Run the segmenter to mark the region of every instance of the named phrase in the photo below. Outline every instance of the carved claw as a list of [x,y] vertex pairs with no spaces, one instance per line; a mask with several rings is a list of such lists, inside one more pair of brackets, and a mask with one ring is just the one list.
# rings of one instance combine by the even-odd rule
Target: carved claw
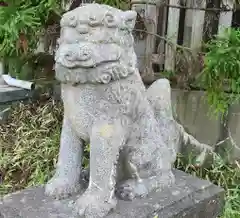
[[124,182],[117,187],[115,192],[117,197],[123,200],[127,201],[131,201],[135,198],[140,197],[144,197],[148,194],[148,190],[145,185],[141,182],[136,181],[136,180],[131,179]]
[[111,200],[111,202],[106,201],[105,195],[103,198],[103,193],[97,193],[96,190],[93,194],[92,192],[87,190],[76,202],[75,205],[75,211],[80,217],[91,218],[102,218],[106,216],[109,212],[115,208],[117,203],[115,200]]
[[51,196],[57,199],[61,199],[66,198],[73,194],[78,192],[81,190],[81,186],[80,183],[72,181],[71,182],[68,178],[54,177],[46,184],[45,189],[45,194],[49,196]]

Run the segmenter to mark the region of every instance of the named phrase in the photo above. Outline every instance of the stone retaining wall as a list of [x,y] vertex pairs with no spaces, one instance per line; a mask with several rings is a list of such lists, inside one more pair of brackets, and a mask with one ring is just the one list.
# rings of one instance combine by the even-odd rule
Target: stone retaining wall
[[172,100],[173,110],[177,120],[186,128],[186,130],[199,140],[201,142],[214,146],[221,141],[224,140],[229,144],[224,143],[220,144],[225,148],[230,150],[227,153],[231,161],[240,160],[240,105],[231,105],[229,109],[229,113],[227,117],[223,120],[219,118],[210,115],[210,107],[207,101],[203,91],[185,91],[176,89],[172,89]]

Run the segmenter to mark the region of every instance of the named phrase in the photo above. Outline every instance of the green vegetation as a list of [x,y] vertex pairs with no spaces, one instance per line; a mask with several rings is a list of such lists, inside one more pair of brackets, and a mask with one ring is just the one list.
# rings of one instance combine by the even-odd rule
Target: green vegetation
[[[42,61],[40,61],[43,55],[48,55],[46,54],[35,54],[34,52],[40,39],[44,41],[44,49],[48,50],[50,45],[54,45],[59,34],[59,27],[61,15],[65,12],[61,5],[61,0],[53,1],[55,0],[9,0],[6,7],[0,6],[0,60],[4,60],[5,66],[5,71],[9,73],[13,76],[22,79],[35,79],[36,75],[32,74],[40,74],[40,69],[36,68],[36,64],[44,65],[44,68],[48,67],[51,71],[51,66],[45,66],[48,65],[53,65],[53,63],[41,63],[44,62],[49,62],[49,56]],[[130,1],[126,0],[100,0],[96,2],[110,5],[122,9],[128,9]],[[49,74],[51,72],[45,72]],[[51,29],[51,31],[47,30]]]
[[0,193],[3,194],[14,191],[29,186],[43,183],[51,177],[51,173],[56,162],[56,158],[58,151],[62,114],[62,106],[52,101],[47,102],[37,103],[26,105],[20,104],[13,112],[7,125],[0,126],[1,135],[0,137],[0,141],[2,152],[0,159],[0,168],[1,176],[4,178],[3,183],[0,187]]
[[40,36],[44,35],[44,30],[48,27],[49,23],[54,22],[55,17],[59,17],[61,15],[62,11],[60,7],[60,1],[46,0],[36,0],[32,1],[28,0],[8,0],[8,6],[4,7],[0,7],[0,59],[4,60],[6,71],[12,75],[21,78],[26,79],[27,75],[20,75],[23,74],[27,74],[26,72],[27,70],[30,74],[33,69],[32,69],[35,59],[33,61],[34,51],[37,47]]
[[[63,110],[61,103],[50,100],[41,101],[30,105],[24,105],[20,104],[13,111],[8,124],[2,125],[0,127],[1,134],[0,139],[2,154],[0,158],[0,164],[1,174],[3,178],[3,182],[0,186],[0,195],[12,192],[26,187],[45,183],[52,175],[57,159]],[[207,179],[218,185],[222,186],[226,191],[226,202],[223,218],[240,218],[240,165],[236,162],[236,166],[229,165],[225,164],[223,160],[216,156],[214,163],[209,169],[198,168],[194,168],[190,158],[185,164],[183,159],[180,155],[176,163],[176,167],[181,170],[204,179]],[[86,146],[85,153],[84,166],[88,165],[88,150]]]
[[231,29],[226,29],[225,33],[222,37],[217,37],[209,42],[206,46],[207,52],[205,56],[205,62],[203,71],[200,77],[200,81],[205,89],[206,87],[209,104],[216,113],[221,112],[222,114],[227,111],[229,105],[235,103],[239,101],[240,93],[240,31],[236,29],[230,28]]
[[126,10],[130,8],[130,0],[98,0],[95,2],[102,4],[110,5],[111,6],[122,9],[122,10]]
[[[37,40],[39,36],[38,34],[43,31],[44,26],[48,20],[50,14],[53,13],[60,14],[59,1],[45,0],[38,0],[32,1],[20,0],[16,1],[12,0],[13,1],[7,1],[9,6],[5,7],[0,7],[0,42],[1,40],[0,49],[0,56],[3,57],[15,55],[19,56],[33,51],[36,47]],[[22,40],[22,46],[17,46],[20,40]],[[24,47],[24,43],[26,44],[26,48]]]

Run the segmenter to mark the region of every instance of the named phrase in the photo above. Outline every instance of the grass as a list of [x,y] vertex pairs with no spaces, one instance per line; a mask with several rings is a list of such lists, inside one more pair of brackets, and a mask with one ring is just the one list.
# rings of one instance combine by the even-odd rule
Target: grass
[[[0,138],[1,151],[0,162],[0,172],[2,179],[0,186],[0,195],[2,195],[34,185],[44,184],[52,175],[57,159],[63,111],[62,104],[51,100],[46,99],[30,105],[25,105],[19,104],[13,111],[8,124],[0,125],[0,129],[1,133]],[[176,162],[177,168],[198,177],[209,180],[214,183],[222,187],[226,190],[226,202],[222,218],[240,218],[240,165],[236,162],[235,166],[225,164],[222,159],[216,156],[213,164],[209,169],[199,168],[194,168],[190,160],[184,163],[183,158],[179,157]],[[87,164],[87,159],[88,155],[86,155],[85,164]]]
[[44,182],[50,178],[55,165],[58,152],[59,139],[62,117],[62,105],[53,101],[45,101],[27,105],[21,104],[13,110],[9,123],[5,125],[0,126],[1,137],[0,135],[1,152],[2,154],[0,158],[0,172],[3,180],[0,186],[0,194],[4,194],[21,189],[25,187],[44,183]]

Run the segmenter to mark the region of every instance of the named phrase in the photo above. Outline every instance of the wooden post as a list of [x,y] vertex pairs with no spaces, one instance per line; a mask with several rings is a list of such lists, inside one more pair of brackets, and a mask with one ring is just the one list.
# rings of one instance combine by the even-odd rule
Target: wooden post
[[[193,49],[193,51],[199,51],[201,48],[203,36],[203,31],[205,16],[205,11],[204,10],[192,9],[188,9],[186,12],[185,24],[184,31],[184,45]],[[206,0],[187,0],[187,7],[200,8],[205,8],[206,6]]]
[[218,35],[220,36],[224,34],[225,27],[226,28],[227,28],[231,27],[232,23],[233,11],[233,1],[235,0],[222,0],[222,2],[221,6],[227,6],[227,8],[231,10],[232,8],[232,11],[226,11],[220,12],[219,20],[218,31]]
[[[141,74],[143,81],[147,83],[150,82],[154,81],[154,72],[152,68],[152,55],[155,51],[156,41],[156,37],[154,34],[158,33],[157,32],[158,8],[156,4],[156,1],[148,0],[132,0],[132,10],[134,10],[140,15],[144,25],[145,25],[145,29],[142,30],[145,31],[145,37],[135,39],[135,51],[137,55],[138,58],[139,70]],[[136,26],[141,26],[137,24]],[[138,33],[138,31],[135,32]],[[150,33],[152,34],[147,34]]]
[[44,36],[39,36],[39,41],[38,41],[36,50],[33,52],[36,54],[41,53],[45,51],[44,48]]
[[[179,25],[180,9],[178,8],[171,8],[170,6],[168,14],[167,38],[170,41],[171,45],[168,44],[170,43],[166,43],[165,62],[165,70],[168,71],[174,71],[175,69],[175,57],[176,47],[175,45],[177,44],[178,36]],[[169,0],[169,3],[170,5],[179,6],[179,0]]]
[[[190,9],[187,9],[185,15],[184,30],[183,45],[186,47],[190,47],[191,45],[191,39],[192,27],[193,17],[192,12],[194,12]],[[191,0],[186,0],[186,6],[188,7],[192,7],[193,5],[193,1]]]
[[4,63],[0,58],[0,85],[4,84],[4,80],[3,80],[2,76],[4,73]]
[[[158,25],[161,27],[158,34],[162,37],[165,37],[166,33],[166,27],[168,16],[168,8],[163,5],[161,6],[160,4],[159,11]],[[155,54],[153,57],[153,59],[154,63],[159,65],[159,70],[162,71],[164,70],[164,58],[166,42],[162,39],[161,39],[157,41],[159,42],[159,43],[157,47],[157,57],[156,62],[154,59]]]
[[0,77],[3,73],[4,75],[4,65],[2,61],[0,59]]
[[[196,52],[201,50],[203,35],[204,20],[205,16],[205,11],[196,9],[197,10],[193,10],[193,20],[192,25],[191,44],[191,48]],[[206,0],[194,0],[193,8],[206,8]]]

